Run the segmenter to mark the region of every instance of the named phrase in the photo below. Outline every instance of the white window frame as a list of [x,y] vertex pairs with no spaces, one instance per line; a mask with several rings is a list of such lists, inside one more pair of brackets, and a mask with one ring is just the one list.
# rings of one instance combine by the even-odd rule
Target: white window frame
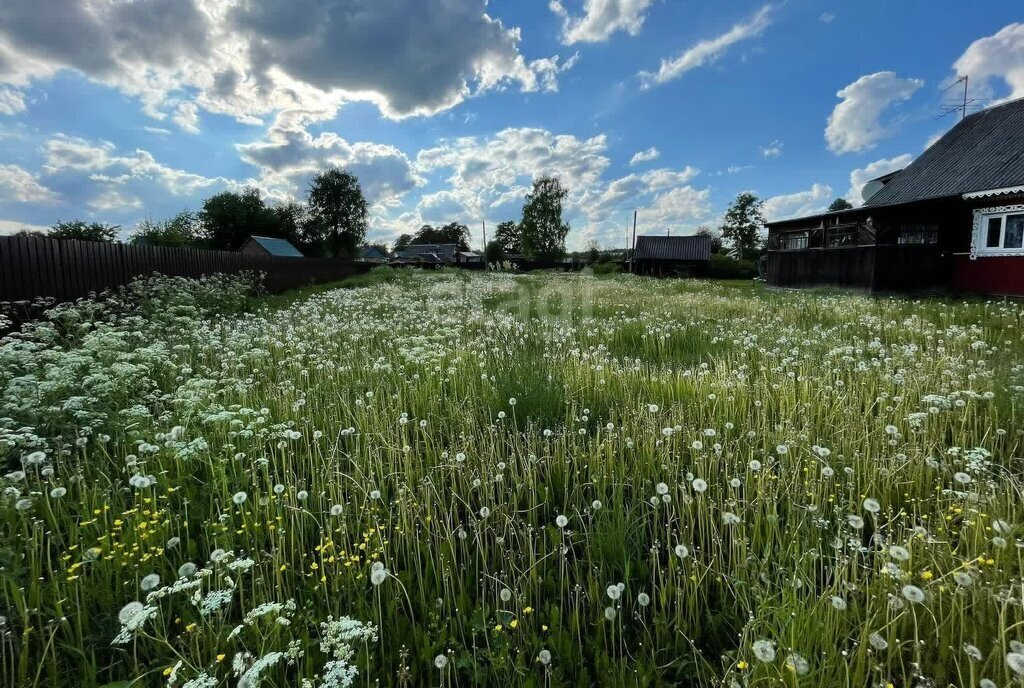
[[980,257],[999,256],[1024,256],[1024,246],[1017,248],[995,248],[986,246],[989,220],[993,218],[1001,218],[1000,241],[1000,246],[1005,239],[1006,223],[1006,216],[1024,214],[1024,205],[1011,205],[978,209],[974,210],[974,228],[972,237],[970,258],[975,259]]

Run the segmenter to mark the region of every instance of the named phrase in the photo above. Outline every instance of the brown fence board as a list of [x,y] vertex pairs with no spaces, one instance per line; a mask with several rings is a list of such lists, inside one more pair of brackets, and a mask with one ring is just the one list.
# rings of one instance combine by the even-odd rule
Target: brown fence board
[[155,273],[193,278],[220,273],[235,274],[245,271],[264,273],[264,286],[268,291],[277,292],[312,284],[335,281],[368,271],[370,265],[330,259],[284,257],[221,251],[127,245],[21,236],[0,236],[0,301],[22,301],[45,295],[61,301],[70,301],[126,284],[141,276],[147,277]]

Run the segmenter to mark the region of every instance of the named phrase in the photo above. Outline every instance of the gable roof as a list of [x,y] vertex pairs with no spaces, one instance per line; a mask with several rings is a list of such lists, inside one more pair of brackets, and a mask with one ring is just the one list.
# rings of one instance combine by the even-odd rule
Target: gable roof
[[405,248],[398,251],[397,255],[402,258],[411,258],[423,254],[436,254],[441,257],[446,257],[452,260],[458,251],[458,244],[410,244]]
[[259,236],[253,236],[249,239],[254,241],[272,255],[290,257],[304,257],[302,253],[293,245],[285,239]]
[[389,253],[378,245],[364,246],[360,251],[360,257],[364,258],[372,256],[388,257]]
[[988,190],[1024,185],[1024,99],[1018,99],[969,115],[950,130],[906,168],[897,174],[865,203],[865,207],[875,207]]
[[711,237],[692,235],[690,236],[637,236],[634,256],[635,260],[685,260],[706,261],[711,259]]

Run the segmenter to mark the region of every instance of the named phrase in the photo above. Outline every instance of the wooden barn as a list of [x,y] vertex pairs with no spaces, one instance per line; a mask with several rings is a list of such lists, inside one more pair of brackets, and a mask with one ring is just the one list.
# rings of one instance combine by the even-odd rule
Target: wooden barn
[[702,276],[706,274],[712,251],[711,238],[707,236],[638,236],[634,247],[632,263],[632,271],[639,274],[673,276]]
[[860,208],[768,223],[767,282],[782,287],[838,286],[877,292],[908,291],[944,291],[1024,296],[1024,99],[1019,99],[967,116],[905,169],[868,182],[863,191],[864,203]]

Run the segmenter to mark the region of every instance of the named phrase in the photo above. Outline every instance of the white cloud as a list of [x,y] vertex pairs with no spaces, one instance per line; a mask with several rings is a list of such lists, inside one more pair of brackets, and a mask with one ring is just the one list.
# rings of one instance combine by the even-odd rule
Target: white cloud
[[666,191],[656,195],[650,204],[640,208],[638,214],[638,223],[644,227],[645,234],[653,231],[672,230],[679,235],[683,230],[692,228],[710,216],[710,191],[706,189],[696,189],[690,186],[683,186]]
[[139,198],[123,192],[115,188],[108,188],[88,202],[88,206],[94,210],[104,212],[130,210],[142,208],[143,204]]
[[577,17],[571,16],[560,0],[552,0],[549,6],[551,10],[563,20],[562,41],[569,45],[580,42],[599,42],[607,40],[616,31],[624,31],[634,37],[640,33],[646,17],[646,11],[654,0],[586,0],[583,9],[585,14]]
[[174,195],[189,195],[203,189],[216,186],[236,186],[236,182],[221,177],[210,178],[166,166],[156,161],[152,154],[139,148],[127,155],[117,154],[114,144],[107,142],[92,142],[81,138],[59,135],[46,142],[42,150],[44,157],[44,172],[51,175],[69,173],[88,173],[91,180],[108,184],[124,184],[130,181],[147,180],[155,182]]
[[1,164],[0,169],[0,199],[12,202],[27,203],[49,203],[57,200],[57,194],[42,184],[37,177],[19,166],[11,164]]
[[464,206],[479,217],[486,217],[489,209],[511,202],[510,192],[516,194],[521,204],[520,190],[528,186],[532,180],[544,175],[556,175],[575,198],[597,186],[610,161],[606,156],[607,140],[603,134],[585,140],[571,135],[556,135],[543,129],[513,128],[503,130],[489,138],[467,137],[443,141],[440,146],[420,151],[416,163],[417,169],[425,173],[446,169],[451,171],[448,181]]
[[45,226],[11,220],[6,220],[0,219],[0,235],[12,235],[24,230],[35,232],[49,233],[50,228]]
[[13,115],[26,110],[23,93],[11,88],[0,87],[0,115]]
[[688,71],[716,62],[735,44],[758,36],[766,30],[772,21],[773,6],[769,4],[764,6],[748,20],[738,23],[725,33],[714,38],[702,40],[689,48],[675,58],[663,59],[657,72],[643,72],[639,74],[644,89],[679,78]]
[[994,35],[985,37],[973,42],[953,65],[957,75],[970,75],[974,95],[980,97],[994,96],[993,81],[1009,88],[1007,99],[1024,97],[1024,23],[1014,23],[1006,26]]
[[762,155],[766,158],[773,157],[779,157],[782,153],[784,144],[778,140],[774,140],[767,146],[761,148]]
[[873,148],[877,142],[894,134],[897,126],[893,123],[883,124],[881,117],[890,106],[908,99],[924,85],[923,80],[898,77],[894,72],[886,71],[863,76],[837,93],[841,101],[834,109],[828,119],[825,136],[829,149],[836,153],[858,152]]
[[836,17],[835,13],[826,11],[822,13],[819,17],[819,22],[826,24],[833,22]]
[[652,147],[644,151],[637,152],[631,159],[629,165],[634,166],[646,162],[654,161],[660,157],[660,152],[656,147]]
[[386,116],[394,118],[433,114],[452,107],[479,92],[516,82],[523,91],[554,90],[553,57],[529,65],[519,50],[520,31],[487,15],[486,0],[447,0],[441,4],[416,0],[247,0],[238,3],[219,0],[149,0],[145,2],[48,0],[44,13],[34,0],[5,0],[0,18],[0,83],[17,89],[67,68],[140,99],[146,113],[160,120],[171,116],[188,130],[196,125],[192,110],[182,104],[182,93],[191,94],[190,102],[207,111],[229,115],[253,124],[266,115],[292,107],[332,113],[347,99],[375,102]]
[[530,61],[530,69],[537,77],[541,89],[545,92],[555,92],[559,91],[558,82],[558,75],[570,70],[579,62],[580,54],[577,52],[559,66],[560,57],[556,56]]
[[184,102],[179,104],[172,119],[181,129],[189,133],[199,133],[199,124],[198,106],[192,102]]
[[308,120],[317,116],[306,112],[285,111],[280,113],[263,140],[237,146],[242,160],[259,168],[259,186],[293,197],[302,196],[312,176],[328,167],[346,168],[358,177],[365,196],[370,203],[389,203],[423,183],[413,168],[412,162],[398,149],[392,146],[368,142],[351,143],[330,131],[314,136],[305,129]]
[[847,193],[847,199],[856,206],[863,204],[862,191],[865,184],[869,181],[883,175],[905,168],[914,160],[914,156],[910,154],[904,154],[893,158],[881,159],[873,162],[862,168],[854,169],[850,175],[850,188]]
[[905,168],[914,160],[914,156],[910,154],[904,154],[893,158],[877,160],[862,168],[854,169],[850,175],[850,187],[845,198],[855,206],[863,205],[862,191],[865,184],[869,181],[883,175]]
[[766,219],[772,221],[815,214],[824,211],[832,200],[833,189],[826,184],[814,183],[810,190],[768,198],[764,204],[763,211]]

